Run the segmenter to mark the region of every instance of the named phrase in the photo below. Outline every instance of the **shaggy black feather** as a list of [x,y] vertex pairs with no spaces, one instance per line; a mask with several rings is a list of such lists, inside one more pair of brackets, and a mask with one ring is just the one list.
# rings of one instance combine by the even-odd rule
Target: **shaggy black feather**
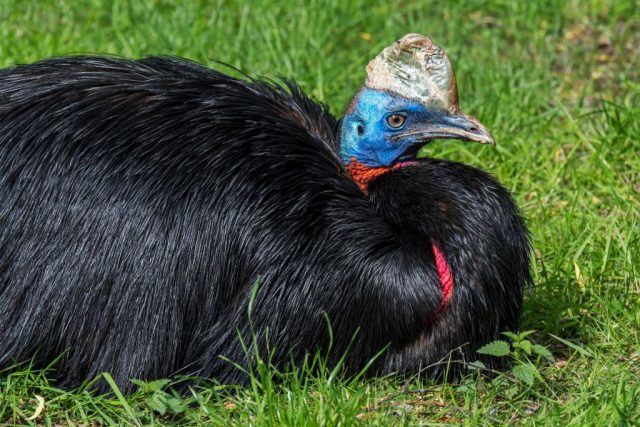
[[[64,353],[54,369],[60,385],[68,388],[107,370],[124,391],[132,391],[131,377],[148,380],[181,373],[202,375],[230,384],[247,380],[225,357],[246,367],[250,363],[239,338],[250,344],[253,331],[261,351],[273,347],[272,363],[281,367],[319,349],[329,353],[329,363],[336,363],[353,340],[346,361],[347,372],[357,372],[382,348],[389,347],[368,373],[414,372],[443,358],[457,346],[464,357],[475,361],[474,350],[505,331],[518,329],[524,285],[529,282],[529,245],[527,231],[508,192],[486,173],[461,164],[427,159],[377,178],[364,196],[345,170],[338,155],[338,123],[324,106],[311,101],[294,85],[238,80],[184,60],[154,57],[136,61],[94,57],[50,60],[0,71],[0,367],[32,358],[40,368]],[[443,298],[430,244],[437,241],[449,261],[455,281],[454,296],[445,310],[434,318]],[[248,308],[256,282],[257,289],[249,322]],[[333,346],[329,352],[328,318],[333,331]]]

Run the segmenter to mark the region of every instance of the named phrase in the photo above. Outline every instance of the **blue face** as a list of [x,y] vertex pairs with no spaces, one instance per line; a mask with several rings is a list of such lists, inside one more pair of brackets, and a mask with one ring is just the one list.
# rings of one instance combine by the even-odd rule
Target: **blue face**
[[352,158],[363,165],[371,167],[387,167],[397,161],[409,151],[414,151],[423,139],[425,135],[419,135],[418,129],[424,128],[425,124],[436,123],[440,120],[441,113],[431,112],[418,102],[387,92],[365,88],[358,93],[354,104],[343,120],[341,132],[341,157],[345,164],[350,163]]

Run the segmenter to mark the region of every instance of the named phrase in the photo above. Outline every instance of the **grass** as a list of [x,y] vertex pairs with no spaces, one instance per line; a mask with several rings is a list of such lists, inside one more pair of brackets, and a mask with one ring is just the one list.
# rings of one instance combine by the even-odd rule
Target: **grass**
[[[340,114],[364,78],[364,65],[383,47],[408,32],[428,33],[448,51],[457,69],[462,109],[485,122],[499,143],[495,150],[475,145],[444,141],[428,146],[425,154],[460,160],[492,172],[514,192],[533,233],[535,285],[526,295],[523,329],[536,331],[530,338],[554,351],[554,362],[531,359],[536,375],[531,386],[508,371],[493,382],[472,372],[457,384],[434,384],[425,379],[343,379],[326,372],[310,373],[305,368],[277,374],[263,364],[248,388],[232,391],[206,383],[183,398],[172,393],[165,382],[143,384],[135,395],[125,398],[117,393],[99,397],[85,390],[64,391],[54,388],[42,373],[25,365],[11,373],[0,374],[0,424],[133,424],[378,425],[499,424],[550,425],[633,425],[640,419],[640,169],[640,8],[636,1],[613,0],[512,2],[504,0],[382,2],[357,0],[351,2],[233,1],[103,1],[3,0],[0,4],[0,66],[29,62],[52,56],[77,53],[109,53],[133,58],[157,53],[184,56],[217,68],[216,60],[223,61],[257,76],[276,77],[280,74],[295,79],[308,92]],[[44,409],[39,412],[36,394],[44,399]]]

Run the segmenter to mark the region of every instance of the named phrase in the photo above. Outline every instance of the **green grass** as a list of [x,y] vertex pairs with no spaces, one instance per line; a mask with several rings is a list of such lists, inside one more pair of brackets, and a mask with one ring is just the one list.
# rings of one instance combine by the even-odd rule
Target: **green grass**
[[531,339],[552,349],[556,361],[533,361],[537,375],[531,386],[507,372],[492,382],[473,373],[457,384],[434,384],[425,379],[344,379],[325,372],[310,374],[305,369],[279,374],[262,365],[249,388],[233,391],[211,385],[198,387],[187,397],[174,396],[163,382],[143,385],[138,393],[125,399],[118,394],[94,396],[85,389],[63,392],[50,385],[42,373],[25,366],[0,376],[0,424],[26,424],[38,405],[36,394],[44,399],[44,409],[35,420],[40,424],[152,424],[193,423],[276,425],[428,424],[627,425],[640,421],[640,123],[640,7],[635,0],[513,1],[501,0],[372,2],[286,1],[243,2],[167,1],[71,1],[1,0],[0,5],[0,67],[58,55],[78,53],[106,53],[134,57],[160,53],[184,56],[217,68],[218,59],[257,76],[294,78],[310,95],[329,104],[338,115],[365,78],[364,66],[380,49],[409,31],[429,34],[450,53],[456,67],[462,108],[488,125],[499,145],[494,149],[457,142],[440,142],[427,147],[426,154],[460,160],[492,172],[514,192],[533,233],[535,286],[526,294],[524,329],[536,330]]

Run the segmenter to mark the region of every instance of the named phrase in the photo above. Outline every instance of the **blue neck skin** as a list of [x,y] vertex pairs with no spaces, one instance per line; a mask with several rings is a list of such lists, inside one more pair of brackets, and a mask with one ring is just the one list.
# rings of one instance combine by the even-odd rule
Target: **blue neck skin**
[[[441,113],[429,111],[423,104],[388,92],[372,89],[364,87],[356,96],[344,117],[341,130],[341,157],[345,165],[350,164],[352,159],[368,167],[389,167],[412,146],[420,142],[419,135],[399,136],[405,133],[410,134],[413,128],[430,123],[438,123]],[[406,119],[404,124],[398,128],[391,127],[387,122],[387,118],[394,114],[402,114]]]

